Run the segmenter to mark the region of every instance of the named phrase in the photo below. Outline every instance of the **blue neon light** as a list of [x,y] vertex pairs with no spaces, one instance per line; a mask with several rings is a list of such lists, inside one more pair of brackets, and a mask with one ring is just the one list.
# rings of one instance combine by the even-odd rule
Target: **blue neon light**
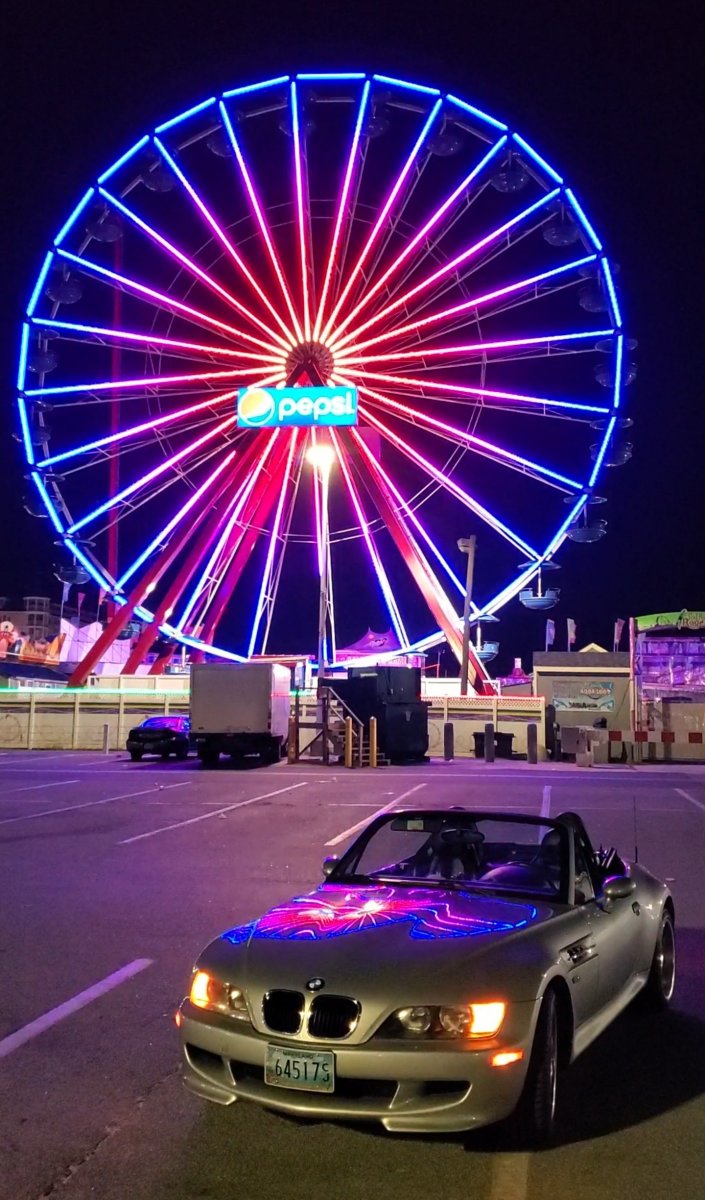
[[446,98],[449,102],[466,111],[472,115],[498,129],[504,131],[508,131],[508,126],[504,123],[499,121],[480,110],[457,97],[449,93]]
[[58,247],[81,213],[85,208],[94,194],[95,190],[92,186],[87,191],[78,203],[65,223],[62,227],[54,241],[54,245]]
[[216,102],[216,97],[212,97],[194,106],[177,116],[161,124],[155,128],[155,133],[161,133],[194,115],[206,109]]
[[295,78],[299,81],[326,80],[363,80],[367,77],[364,72],[331,73],[298,73]]
[[18,406],[23,440],[26,458],[29,465],[33,465],[35,461],[34,449],[32,443],[25,401],[23,397],[19,395],[18,400]]
[[47,490],[41,477],[37,471],[32,471],[32,478],[46,507],[55,530],[62,536],[64,531],[61,521],[55,506]]
[[18,364],[17,387],[20,392],[25,390],[27,356],[28,352],[28,343],[30,327],[26,321],[23,325],[21,338],[19,364]]
[[223,99],[257,91],[289,82],[291,76],[285,75],[231,90],[223,93]]
[[34,312],[54,256],[54,251],[49,251],[46,255],[43,264],[31,295],[27,310],[27,315],[31,317]]
[[108,179],[123,165],[148,143],[149,139],[148,135],[145,135],[129,149],[108,168],[97,180],[98,184],[102,184]]
[[440,89],[416,84],[403,80],[383,75],[376,74],[372,77],[377,82],[389,84],[406,90],[438,96],[440,95]]
[[563,178],[521,137],[515,133],[513,139],[537,164],[540,168],[552,178],[557,184],[563,184]]
[[602,251],[603,247],[594,229],[574,194],[571,188],[565,188],[565,194],[584,230],[598,251]]
[[613,396],[613,405],[615,409],[620,406],[623,366],[624,335],[620,334],[616,339],[615,356],[615,378]]
[[100,588],[108,592],[112,592],[113,585],[107,579],[96,567],[92,560],[86,556],[83,552],[70,537],[64,537],[65,544],[77,560],[78,559]]
[[621,327],[622,323],[622,319],[611,269],[609,262],[606,257],[602,257],[601,263],[610,298],[612,309],[612,315],[616,326]]
[[589,486],[592,487],[596,480],[607,450],[608,445],[615,427],[616,419],[616,413],[611,419],[606,429],[602,446],[598,454],[589,482]]

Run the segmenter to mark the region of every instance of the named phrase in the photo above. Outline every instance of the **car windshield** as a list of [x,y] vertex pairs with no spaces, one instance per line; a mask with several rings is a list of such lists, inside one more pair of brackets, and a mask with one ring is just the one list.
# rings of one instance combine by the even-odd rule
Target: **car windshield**
[[183,727],[185,718],[173,716],[160,716],[146,719],[142,724],[141,728],[150,729],[179,729]]
[[566,893],[568,870],[568,833],[558,825],[531,818],[450,812],[436,813],[392,814],[357,841],[344,856],[331,878],[334,882],[386,879],[417,886],[458,886],[489,893],[504,892],[559,898]]

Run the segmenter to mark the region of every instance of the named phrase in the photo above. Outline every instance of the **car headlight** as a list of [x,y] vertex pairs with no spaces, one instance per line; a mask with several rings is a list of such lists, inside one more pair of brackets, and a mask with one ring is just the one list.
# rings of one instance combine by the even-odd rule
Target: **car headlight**
[[499,1031],[506,1013],[506,1003],[499,1001],[483,1003],[476,1003],[460,1006],[411,1006],[397,1010],[393,1015],[392,1024],[387,1023],[381,1032],[393,1033],[395,1026],[398,1034],[400,1025],[403,1033],[422,1037],[447,1037],[481,1039],[493,1038]]
[[221,1012],[240,1020],[249,1020],[249,1015],[245,995],[241,989],[228,983],[223,982],[202,970],[197,970],[193,975],[190,992],[190,1001],[196,1007]]

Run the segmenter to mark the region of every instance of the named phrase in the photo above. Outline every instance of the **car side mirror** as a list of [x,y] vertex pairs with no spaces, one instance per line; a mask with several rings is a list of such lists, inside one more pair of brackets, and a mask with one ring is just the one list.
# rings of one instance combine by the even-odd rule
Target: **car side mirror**
[[330,876],[338,862],[338,856],[327,856],[323,861],[322,868],[323,874],[326,879]]
[[611,902],[627,898],[635,891],[636,885],[635,881],[630,877],[623,875],[617,875],[609,878],[604,882],[603,889],[603,896],[606,901]]

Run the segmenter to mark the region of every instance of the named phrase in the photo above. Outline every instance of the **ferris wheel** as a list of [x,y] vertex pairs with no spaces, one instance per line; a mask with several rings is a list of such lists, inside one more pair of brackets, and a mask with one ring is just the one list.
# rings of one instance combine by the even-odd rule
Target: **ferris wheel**
[[[35,280],[22,328],[18,384],[21,437],[29,472],[58,539],[92,578],[109,608],[105,631],[82,668],[84,676],[113,639],[131,631],[135,639],[125,670],[135,670],[159,635],[168,641],[153,670],[161,670],[175,645],[226,658],[310,650],[319,629],[319,659],[335,664],[337,649],[369,627],[388,628],[401,651],[424,650],[444,639],[460,654],[464,581],[457,540],[474,533],[480,546],[471,609],[478,622],[530,587],[570,533],[586,526],[600,471],[623,460],[621,397],[632,374],[611,261],[579,200],[560,174],[516,132],[457,96],[382,75],[347,73],[281,76],[211,97],[140,138],[96,179],[61,226]],[[279,420],[287,396],[292,420]]]

